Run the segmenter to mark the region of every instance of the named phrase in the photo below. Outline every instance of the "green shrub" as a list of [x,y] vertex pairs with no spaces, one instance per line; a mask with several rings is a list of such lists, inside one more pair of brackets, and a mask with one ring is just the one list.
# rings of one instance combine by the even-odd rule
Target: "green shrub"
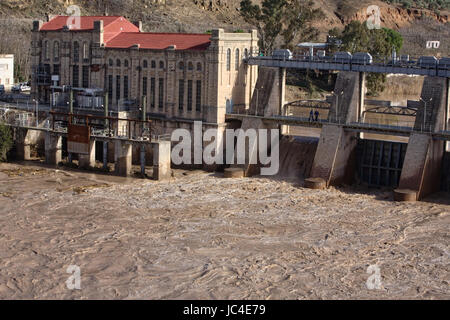
[[13,141],[10,128],[9,127],[5,125],[0,123],[0,162],[8,160],[7,159],[7,154],[11,148],[13,144]]

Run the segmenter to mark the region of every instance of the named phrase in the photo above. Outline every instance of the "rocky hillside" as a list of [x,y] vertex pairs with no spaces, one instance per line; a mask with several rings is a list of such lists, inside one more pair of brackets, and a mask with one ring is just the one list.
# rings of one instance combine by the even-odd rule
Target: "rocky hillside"
[[[81,9],[81,15],[122,15],[131,20],[142,20],[145,31],[186,32],[204,32],[216,27],[221,27],[228,31],[244,30],[252,27],[244,22],[239,13],[240,0],[0,0],[0,29],[10,31],[0,36],[0,53],[14,53],[16,58],[16,67],[22,69],[15,72],[24,80],[29,77],[29,54],[30,32],[32,20],[37,19],[46,20],[49,15],[56,15],[67,14],[67,8],[72,5],[78,5]],[[448,10],[405,8],[404,4],[400,5],[393,0],[314,0],[315,4],[324,11],[326,17],[314,25],[321,31],[319,40],[324,40],[329,29],[335,27],[342,28],[352,20],[366,21],[367,6],[374,4],[380,6],[382,26],[400,30],[405,37],[405,48],[418,52],[423,49],[426,40],[441,40],[444,44],[437,54],[449,55],[450,49],[450,27]],[[436,0],[446,4],[450,0]],[[253,0],[259,4],[262,0]],[[386,3],[390,1],[395,4]]]
[[[238,11],[240,0],[26,0],[2,0],[0,4],[0,16],[4,16],[19,18],[44,18],[48,14],[65,14],[67,7],[74,4],[80,6],[83,14],[108,15],[123,15],[134,20],[138,19],[143,21],[146,29],[153,31],[190,31],[203,32],[214,27],[223,27],[229,30],[238,29],[249,27],[241,18]],[[383,25],[392,28],[400,28],[408,26],[425,16],[429,17],[436,22],[443,23],[449,22],[449,11],[443,10],[407,9],[400,5],[389,4],[385,1],[371,0],[316,0],[315,3],[326,13],[326,18],[316,25],[325,33],[331,27],[341,27],[353,20],[366,21],[366,11],[368,6],[374,4],[380,6]],[[261,2],[261,0],[254,0],[254,2]]]

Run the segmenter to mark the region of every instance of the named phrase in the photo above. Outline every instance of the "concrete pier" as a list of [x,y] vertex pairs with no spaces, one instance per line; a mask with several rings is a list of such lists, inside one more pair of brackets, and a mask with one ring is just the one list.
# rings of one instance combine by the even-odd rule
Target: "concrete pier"
[[129,142],[123,141],[115,141],[115,146],[114,150],[115,150],[114,156],[115,162],[115,174],[122,176],[128,176],[131,174],[132,162],[132,146]]
[[321,135],[310,174],[311,178],[320,178],[324,180],[327,187],[331,185],[338,185],[344,183],[352,183],[354,168],[355,166],[354,151],[357,144],[357,133],[351,132],[346,132],[342,127],[335,125],[328,124],[323,126]]
[[362,73],[348,72],[339,72],[335,87],[335,96],[328,115],[328,119],[331,124],[323,124],[321,134],[310,175],[310,178],[319,178],[324,180],[327,187],[344,183],[352,183],[356,165],[355,158],[355,149],[357,145],[358,133],[345,131],[343,127],[332,123],[344,124],[358,121],[363,111],[363,101],[365,89],[365,75]]
[[79,167],[85,169],[96,166],[95,165],[95,141],[90,141],[89,146],[88,154],[80,154],[78,155],[79,159]]
[[411,134],[407,150],[399,184],[399,189],[406,189],[415,191],[416,195],[416,200],[420,200],[428,194],[439,191],[441,179],[440,174],[442,166],[442,161],[444,153],[444,141],[433,140],[428,134],[413,133]]
[[446,130],[448,124],[449,96],[448,80],[443,78],[433,77],[426,77],[424,83],[421,95],[421,100],[429,103],[423,103],[417,114],[414,129],[417,132],[411,133],[406,153],[398,189],[407,189],[416,192],[416,200],[420,200],[424,197],[440,189],[442,162],[444,157],[445,147],[445,141],[433,140],[430,134]]
[[62,161],[62,137],[58,135],[53,134],[49,132],[45,132],[45,162],[48,164],[53,165],[57,165],[58,163]]
[[142,176],[145,176],[145,172],[146,158],[146,154],[145,145],[141,145],[140,148],[140,160],[141,172]]
[[[171,141],[160,141],[158,142],[152,143],[153,149],[153,180],[163,180],[171,178]],[[130,160],[131,162],[131,157]]]
[[104,141],[103,144],[103,168],[106,169],[108,168],[108,142]]
[[31,159],[30,150],[30,131],[26,129],[22,128],[17,128],[16,135],[16,155],[18,160],[29,160]]

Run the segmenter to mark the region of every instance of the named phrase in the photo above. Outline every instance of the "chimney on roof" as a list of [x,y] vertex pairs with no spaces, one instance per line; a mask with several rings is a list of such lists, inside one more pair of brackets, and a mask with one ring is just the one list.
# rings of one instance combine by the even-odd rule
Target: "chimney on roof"
[[102,20],[98,20],[94,21],[94,35],[95,33],[98,37],[95,42],[98,43],[99,46],[102,46],[104,43],[104,21]]
[[94,31],[104,32],[103,31],[104,24],[103,20],[97,20],[95,21],[94,22]]
[[137,28],[138,26],[139,32],[142,32],[143,31],[142,26],[142,21],[134,21],[132,22]]
[[39,31],[43,24],[43,21],[41,20],[36,20],[34,21],[33,22],[33,26],[32,31],[35,32]]
[[214,40],[218,40],[224,36],[224,29],[218,28],[220,29],[213,29],[211,32],[211,39]]

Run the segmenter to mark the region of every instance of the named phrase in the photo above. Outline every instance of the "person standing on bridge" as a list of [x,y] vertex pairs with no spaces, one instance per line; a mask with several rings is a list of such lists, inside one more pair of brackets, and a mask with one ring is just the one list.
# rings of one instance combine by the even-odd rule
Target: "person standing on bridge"
[[311,109],[310,112],[309,117],[309,121],[312,122],[314,121],[314,116],[313,109]]
[[314,115],[315,115],[315,119],[314,119],[317,123],[319,121],[318,117],[319,119],[319,111],[317,110],[315,110]]

